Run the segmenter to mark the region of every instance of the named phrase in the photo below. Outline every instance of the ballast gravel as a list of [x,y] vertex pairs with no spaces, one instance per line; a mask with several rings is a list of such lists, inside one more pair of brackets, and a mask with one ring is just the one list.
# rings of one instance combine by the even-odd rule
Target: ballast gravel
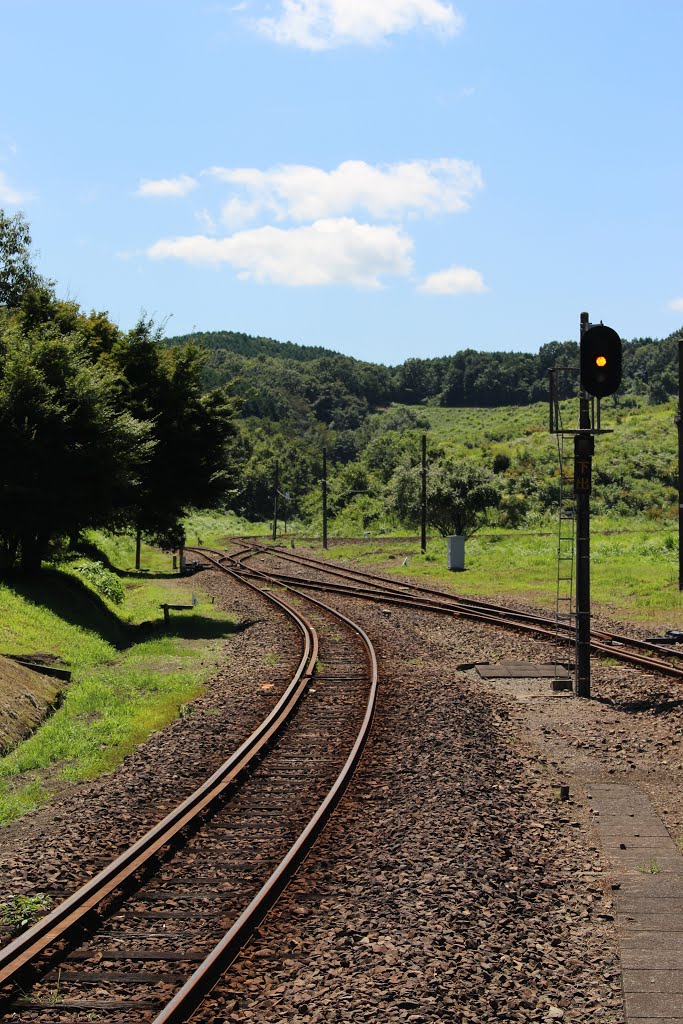
[[[329,598],[368,632],[380,657],[380,701],[374,731],[355,780],[300,873],[196,1019],[206,1024],[317,1024],[321,1022],[418,1022],[569,1021],[584,1024],[624,1024],[620,971],[608,875],[593,834],[583,786],[590,781],[629,781],[650,793],[675,838],[683,820],[679,788],[683,762],[679,741],[683,688],[675,682],[622,667],[595,665],[593,702],[503,682],[487,683],[457,664],[506,659],[553,661],[555,652],[543,641],[460,619]],[[201,584],[247,625],[225,642],[225,664],[189,714],[152,738],[110,776],[72,790],[47,807],[0,831],[1,895],[62,887],[68,891],[126,843],[128,827],[137,836],[207,775],[249,733],[275,699],[295,661],[296,631],[279,620],[269,622],[263,601],[220,575],[204,572]],[[570,800],[559,800],[559,785],[569,785]]]
[[[351,788],[301,873],[197,1019],[205,1024],[218,1021],[308,1024],[320,1022],[552,1021],[616,1024],[623,1020],[619,960],[599,854],[578,805],[558,800],[558,778],[541,755],[520,743],[507,710],[454,665],[466,658],[492,660],[490,631],[474,624],[401,609],[384,609],[348,600],[331,600],[361,625],[375,641],[380,657],[381,699],[374,736]],[[508,657],[530,657],[528,639],[507,633],[501,646]]]

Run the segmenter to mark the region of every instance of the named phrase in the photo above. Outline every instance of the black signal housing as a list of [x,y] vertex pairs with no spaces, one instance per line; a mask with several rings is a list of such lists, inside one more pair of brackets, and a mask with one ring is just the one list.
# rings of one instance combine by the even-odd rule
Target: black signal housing
[[609,327],[600,324],[589,327],[583,334],[580,341],[580,378],[582,388],[595,397],[605,397],[615,393],[621,383],[622,369],[622,342],[616,331]]

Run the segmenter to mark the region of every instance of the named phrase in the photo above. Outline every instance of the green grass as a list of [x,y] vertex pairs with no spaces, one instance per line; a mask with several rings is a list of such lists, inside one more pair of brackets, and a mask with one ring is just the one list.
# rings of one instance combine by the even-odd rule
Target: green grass
[[[238,535],[266,537],[270,535],[269,523],[253,523],[229,511],[218,511],[208,510],[190,514],[183,522],[187,546],[220,546],[230,537]],[[114,565],[125,572],[135,572],[135,538],[133,534],[114,535],[101,531],[91,531],[87,537],[106,557]],[[141,568],[143,572],[159,575],[173,575],[173,553],[151,546],[143,541],[141,548]]]
[[270,532],[268,523],[253,523],[230,512],[195,512],[184,520],[187,545],[196,545],[201,540],[204,546],[220,545],[229,537],[238,535],[245,536],[267,536]]
[[0,922],[9,926],[14,930],[22,929],[31,925],[41,917],[49,910],[52,900],[47,894],[39,892],[29,896],[17,895],[10,897],[0,904]]
[[141,742],[176,718],[181,707],[198,695],[220,656],[220,639],[234,631],[234,622],[201,596],[199,576],[194,589],[199,604],[191,611],[171,614],[169,629],[164,631],[159,603],[189,603],[193,594],[178,585],[177,578],[152,578],[133,574],[124,578],[126,597],[118,617],[110,601],[89,599],[84,585],[73,582],[67,573],[51,572],[41,579],[0,586],[0,653],[50,653],[68,662],[73,677],[59,709],[31,736],[0,760],[0,825],[40,805],[68,784],[94,778],[111,770]]
[[[133,534],[114,535],[99,531],[93,531],[87,536],[107,558],[111,564],[125,571],[135,571],[135,538]],[[141,547],[141,568],[149,572],[173,574],[173,557],[171,552],[166,552],[147,544],[143,543]]]

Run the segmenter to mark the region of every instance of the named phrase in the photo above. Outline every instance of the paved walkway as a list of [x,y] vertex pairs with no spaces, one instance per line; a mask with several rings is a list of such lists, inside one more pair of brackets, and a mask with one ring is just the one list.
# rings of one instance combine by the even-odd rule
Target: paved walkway
[[592,785],[587,788],[604,852],[609,863],[614,882],[615,917],[619,933],[622,965],[626,1024],[683,1024],[683,856],[672,840],[648,797],[635,787],[624,785]]

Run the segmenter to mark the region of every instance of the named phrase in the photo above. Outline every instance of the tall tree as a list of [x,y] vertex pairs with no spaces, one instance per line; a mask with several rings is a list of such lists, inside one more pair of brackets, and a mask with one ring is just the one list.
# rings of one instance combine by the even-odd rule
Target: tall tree
[[115,376],[103,366],[92,364],[80,334],[61,335],[52,325],[42,325],[25,334],[20,314],[4,314],[0,321],[0,539],[2,564],[7,568],[20,564],[26,570],[37,570],[54,542],[74,534],[83,528],[111,526],[130,503],[142,463],[149,455],[149,429],[118,408],[118,388]]
[[[456,535],[470,537],[484,524],[487,511],[500,503],[500,491],[491,474],[475,467],[445,459],[430,466],[427,495],[427,522],[436,528],[442,536]],[[417,466],[402,466],[391,480],[391,492],[398,516],[407,526],[418,526],[420,519],[420,474]]]
[[202,349],[190,342],[181,347],[169,348],[162,344],[160,332],[151,322],[142,318],[132,331],[117,340],[110,356],[120,375],[122,404],[136,419],[148,424],[154,447],[144,469],[131,514],[140,533],[173,547],[182,542],[181,518],[191,509],[213,507],[224,497],[232,477],[228,446],[234,435],[233,419],[237,402],[224,387],[203,394],[201,384],[205,355]]
[[28,223],[20,211],[10,217],[0,208],[0,304],[10,309],[18,307],[28,290],[49,285],[37,272],[31,250],[31,237]]

